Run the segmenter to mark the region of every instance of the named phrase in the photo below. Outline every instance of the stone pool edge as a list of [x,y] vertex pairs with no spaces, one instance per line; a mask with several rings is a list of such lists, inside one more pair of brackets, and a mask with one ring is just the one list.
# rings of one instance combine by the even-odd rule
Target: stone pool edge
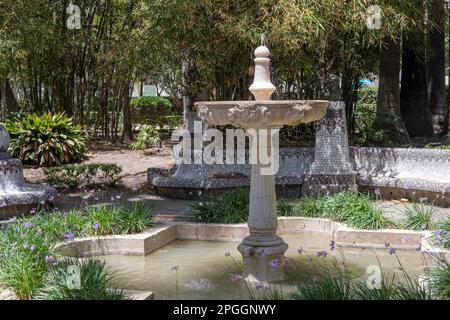
[[[248,233],[248,228],[246,224],[206,224],[174,221],[172,222],[161,222],[143,233],[130,235],[114,235],[80,238],[75,239],[69,242],[61,243],[57,246],[58,252],[63,255],[80,257],[102,255],[146,255],[166,245],[175,240],[197,240],[239,243]],[[321,218],[291,217],[279,217],[277,233],[281,235],[299,233],[304,231],[325,233],[337,246],[373,249],[384,248],[388,246],[396,249],[420,251],[429,262],[436,256],[450,260],[449,251],[432,245],[429,240],[431,231],[416,231],[396,229],[364,230],[351,228],[344,224]]]

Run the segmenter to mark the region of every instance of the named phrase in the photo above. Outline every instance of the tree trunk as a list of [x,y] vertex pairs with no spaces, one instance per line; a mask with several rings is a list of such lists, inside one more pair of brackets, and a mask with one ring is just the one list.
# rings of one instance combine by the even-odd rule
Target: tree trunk
[[399,85],[400,63],[400,40],[396,41],[390,37],[384,38],[384,43],[381,48],[380,57],[379,83],[378,90],[376,118],[374,124],[374,128],[384,130],[392,141],[401,144],[406,144],[410,142],[409,136],[404,123],[401,117],[400,110],[400,90]]
[[428,94],[425,57],[425,35],[419,32],[419,34],[408,33],[404,39],[403,44],[402,65],[401,88],[400,98],[401,104],[401,114],[410,137],[431,137],[434,135],[431,120],[431,114],[428,102]]
[[194,73],[193,68],[187,61],[183,61],[182,66],[182,83],[184,88],[183,103],[183,112],[184,128],[193,133],[194,125],[194,121],[198,119],[195,110],[194,106],[195,98],[195,93],[193,93]]
[[19,112],[19,109],[18,104],[11,87],[8,79],[6,79],[4,83],[4,88],[3,92],[5,101],[6,108],[8,113],[15,112]]
[[130,143],[131,142],[133,138],[132,127],[131,115],[130,100],[130,86],[127,82],[122,89],[121,100],[123,115],[123,125],[122,142],[126,143]]
[[432,117],[432,121],[433,131],[435,135],[442,135],[447,132],[448,120],[448,107],[446,102],[445,81],[445,24],[443,7],[444,9],[444,0],[432,0],[432,16],[433,25],[428,35],[429,39],[427,67],[428,84],[429,106]]

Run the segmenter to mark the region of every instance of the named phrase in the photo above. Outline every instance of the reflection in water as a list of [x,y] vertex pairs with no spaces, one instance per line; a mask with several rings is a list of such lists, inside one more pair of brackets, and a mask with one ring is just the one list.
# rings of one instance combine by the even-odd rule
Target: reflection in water
[[[108,256],[102,257],[115,273],[116,284],[119,288],[153,291],[156,299],[233,299],[248,299],[247,286],[241,281],[233,281],[233,275],[240,273],[241,256],[236,249],[238,244],[227,242],[193,241],[181,241],[177,240],[147,256]],[[329,251],[329,239],[319,233],[304,232],[282,236],[289,245],[286,255],[288,262],[287,274],[288,280],[282,284],[282,289],[285,296],[295,288],[295,284],[302,281],[311,275],[311,260],[308,256],[313,257],[313,264],[333,261],[333,257],[340,259],[339,250]],[[370,265],[378,265],[379,259],[385,273],[398,274],[397,280],[402,277],[396,257],[390,254],[388,249],[379,249],[374,252],[368,249],[354,248],[343,248],[345,259],[353,275],[358,279],[365,280],[370,275],[365,272]],[[421,255],[415,251],[397,250],[397,254],[403,265],[411,276],[417,277],[421,274],[422,266]],[[327,258],[317,257],[317,251],[328,250]],[[232,257],[226,257],[225,252],[230,252]],[[178,271],[172,270],[174,266],[179,266]],[[297,252],[304,250],[301,255]]]

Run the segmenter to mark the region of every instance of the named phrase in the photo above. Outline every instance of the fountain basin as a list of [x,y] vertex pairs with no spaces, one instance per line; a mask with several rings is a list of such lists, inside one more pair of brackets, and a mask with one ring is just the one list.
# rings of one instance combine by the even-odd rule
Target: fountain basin
[[306,123],[319,120],[325,116],[329,101],[321,100],[268,100],[266,101],[206,101],[194,103],[197,108],[199,117],[211,125],[232,125],[236,127],[247,129],[257,129],[280,128],[284,125],[297,125],[301,123]]
[[[248,227],[244,224],[201,224],[185,222],[168,223],[164,222],[141,234],[129,235],[116,235],[76,239],[71,242],[61,244],[58,249],[61,254],[80,257],[93,256],[101,256],[116,273],[117,285],[123,289],[153,291],[156,299],[180,298],[185,299],[246,299],[245,284],[241,281],[237,283],[230,281],[229,273],[238,274],[240,270],[230,257],[225,257],[225,252],[230,252],[233,257],[237,257],[236,243],[240,242],[248,233]],[[391,255],[384,243],[390,243],[392,247],[397,249],[397,253],[409,274],[414,277],[419,277],[423,270],[423,266],[432,266],[435,261],[435,254],[445,258],[446,251],[431,247],[426,240],[426,233],[407,230],[358,230],[349,228],[343,224],[324,219],[297,217],[279,217],[278,233],[282,235],[289,247],[285,255],[287,260],[304,266],[308,263],[306,255],[299,255],[297,250],[301,247],[314,258],[317,251],[326,250],[329,255],[335,254],[329,250],[329,243],[332,239],[343,251],[353,271],[357,272],[359,277],[367,277],[366,269],[369,264],[378,265],[376,253],[380,259],[384,271],[391,272],[399,272],[395,256]],[[292,274],[287,270],[287,280],[281,283],[286,293],[293,289]],[[176,273],[170,269],[175,266],[179,266],[179,288],[178,297],[175,289]],[[415,250],[420,243],[422,251]]]

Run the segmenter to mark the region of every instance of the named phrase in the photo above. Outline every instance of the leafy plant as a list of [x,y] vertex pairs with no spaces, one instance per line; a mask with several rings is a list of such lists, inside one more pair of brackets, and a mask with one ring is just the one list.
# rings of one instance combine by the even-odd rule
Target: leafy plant
[[430,284],[433,290],[437,295],[445,298],[450,300],[450,262],[441,259],[438,263],[437,267],[431,271]]
[[190,220],[198,222],[209,223],[241,223],[247,221],[249,206],[249,191],[239,188],[229,192],[219,195],[216,199],[197,202],[191,206],[191,211],[188,216]]
[[404,212],[406,217],[403,224],[406,229],[417,230],[427,230],[433,228],[433,217],[437,211],[436,207],[432,206],[428,206],[422,203],[415,203],[411,206],[406,206]]
[[147,126],[140,129],[140,130],[138,135],[136,139],[131,145],[131,149],[136,150],[143,150],[150,147],[157,146],[160,144],[160,136],[158,131],[152,127],[151,126]]
[[[51,269],[45,285],[37,294],[36,299],[43,300],[124,300],[125,296],[122,290],[115,288],[113,284],[113,273],[106,267],[105,262],[94,259],[65,259],[55,267]],[[80,271],[79,277],[80,281],[80,288],[69,288],[68,284],[68,279],[74,275],[69,272],[69,267],[75,268]]]
[[26,221],[22,221],[8,225],[5,229],[0,232],[0,284],[4,285],[12,289],[19,299],[28,299],[34,295],[36,291],[43,285],[46,272],[46,268],[45,257],[50,255],[51,249],[51,243],[47,238],[42,236],[42,231],[30,222]]
[[115,234],[117,230],[116,226],[118,219],[118,213],[120,209],[102,204],[98,206],[90,206],[85,208],[86,214],[89,218],[89,224],[91,227],[91,231],[92,235],[98,236],[103,235]]
[[294,215],[302,216],[307,217],[322,217],[323,215],[323,209],[322,207],[323,203],[322,201],[318,201],[318,199],[313,197],[303,197],[295,204],[294,209]]
[[74,124],[71,118],[62,113],[53,114],[47,113],[40,116],[36,114],[29,114],[25,116],[6,120],[6,127],[10,134],[11,138],[11,143],[10,147],[13,155],[29,163],[34,163],[42,165],[49,165],[69,163],[80,160],[84,155],[86,151],[87,136],[80,125]]
[[277,200],[277,214],[280,216],[290,216],[294,215],[294,205],[291,203],[287,201],[283,200],[279,200],[278,202]]
[[121,178],[120,174],[122,170],[119,166],[113,163],[90,163],[88,164],[73,164],[44,168],[44,173],[46,176],[49,183],[58,187],[69,188],[81,187],[99,185],[97,184],[110,186],[119,184],[121,182]]
[[294,207],[294,211],[295,215],[310,217],[316,217],[327,218],[339,222],[344,222],[353,227],[363,229],[378,229],[386,227],[393,226],[394,222],[390,219],[384,216],[382,210],[375,207],[369,196],[363,194],[351,192],[343,192],[338,194],[319,198],[307,197],[301,198]]
[[120,210],[119,215],[118,232],[128,234],[143,232],[153,224],[153,210],[146,208],[142,202],[135,202],[130,210]]

